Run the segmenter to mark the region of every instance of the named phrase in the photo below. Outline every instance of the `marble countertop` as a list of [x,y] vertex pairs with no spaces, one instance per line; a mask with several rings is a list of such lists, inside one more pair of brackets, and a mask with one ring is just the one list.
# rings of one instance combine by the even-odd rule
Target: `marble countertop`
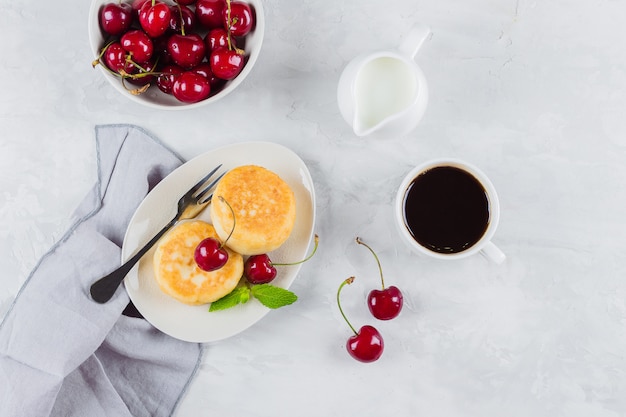
[[[626,232],[624,183],[626,176],[626,54],[624,50],[626,3],[618,1],[509,0],[371,1],[265,1],[266,31],[262,52],[252,73],[236,92],[211,106],[183,112],[164,112],[141,106],[118,94],[92,66],[87,37],[88,0],[67,6],[56,2],[0,0],[0,126],[0,318],[4,315],[36,261],[64,234],[74,209],[96,180],[94,125],[126,122],[144,127],[186,159],[225,144],[255,140],[272,141],[293,149],[308,165],[316,187],[319,252],[302,269],[292,287],[301,299],[289,309],[273,311],[251,328],[235,337],[207,346],[202,366],[177,412],[178,417],[202,415],[247,416],[510,416],[616,417],[626,415]],[[461,158],[482,168],[499,192],[502,218],[493,241],[508,255],[499,266],[480,256],[446,262],[410,253],[393,228],[392,205],[399,182],[412,167],[427,159],[445,157]],[[431,100],[418,128],[403,137],[358,138],[341,117],[336,100],[337,83],[343,67],[358,53],[393,48],[416,22],[430,25],[432,32],[415,58],[428,79]],[[341,297],[354,325],[375,324],[385,336],[385,353],[376,363],[360,364],[349,357],[344,345],[351,332],[339,314],[334,297],[340,281],[356,273],[358,280]],[[388,284],[398,285],[405,293],[405,311],[392,322],[374,322],[365,309],[365,294],[378,280],[375,262],[352,242],[359,235],[377,248]]]

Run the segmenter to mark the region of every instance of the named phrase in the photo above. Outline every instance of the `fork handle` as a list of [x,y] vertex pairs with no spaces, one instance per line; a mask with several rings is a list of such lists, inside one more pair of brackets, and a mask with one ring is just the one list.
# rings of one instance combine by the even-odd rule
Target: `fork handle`
[[178,220],[178,215],[166,225],[148,242],[136,253],[122,265],[109,274],[101,278],[90,286],[90,293],[93,300],[99,303],[104,303],[110,300],[125,277],[128,273],[135,265],[150,249]]

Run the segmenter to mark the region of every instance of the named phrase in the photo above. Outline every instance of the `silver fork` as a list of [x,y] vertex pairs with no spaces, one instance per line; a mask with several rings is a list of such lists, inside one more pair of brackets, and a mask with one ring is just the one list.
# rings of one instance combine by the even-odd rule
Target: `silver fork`
[[92,284],[90,290],[92,299],[99,303],[104,303],[110,300],[125,277],[134,266],[166,232],[180,220],[194,218],[208,205],[212,197],[209,193],[225,173],[220,175],[208,185],[200,189],[220,168],[223,165],[220,164],[204,177],[180,198],[177,204],[177,212],[173,219],[162,228],[156,235],[128,260],[117,269]]

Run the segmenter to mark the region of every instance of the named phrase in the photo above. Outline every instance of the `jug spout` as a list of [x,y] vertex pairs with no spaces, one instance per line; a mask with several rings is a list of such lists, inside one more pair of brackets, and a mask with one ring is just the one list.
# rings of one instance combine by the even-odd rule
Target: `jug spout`
[[352,127],[356,136],[362,137],[371,135],[375,133],[398,134],[403,134],[406,129],[402,127],[407,124],[408,120],[404,121],[404,117],[411,117],[408,113],[408,108],[397,113],[393,114],[381,119],[369,117],[365,117],[356,110]]
[[355,135],[361,137],[369,135],[376,131],[380,129],[384,121],[372,124],[373,123],[367,123],[367,121],[360,118],[357,111],[354,117],[353,123],[352,125],[353,131]]

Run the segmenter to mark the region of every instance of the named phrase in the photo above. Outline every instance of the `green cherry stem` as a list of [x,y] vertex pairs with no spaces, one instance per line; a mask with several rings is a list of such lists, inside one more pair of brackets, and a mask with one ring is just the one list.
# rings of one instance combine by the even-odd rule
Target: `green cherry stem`
[[384,280],[381,264],[377,255],[373,249],[368,245],[362,241],[359,237],[356,237],[356,243],[357,243],[366,247],[373,255],[377,263],[380,275],[383,290],[385,289],[385,285]]
[[181,6],[178,1],[175,1],[180,17],[181,31],[181,35],[184,36],[185,36],[185,30],[184,19]]
[[226,23],[227,35],[228,49],[230,50],[234,49],[232,48],[231,37],[231,28],[230,30],[231,24],[231,4],[230,0],[226,0],[227,10],[227,25]]
[[315,234],[314,239],[314,247],[311,253],[305,258],[301,260],[296,262],[286,263],[277,263],[271,262],[269,263],[273,266],[288,266],[297,265],[305,262],[312,258],[316,252],[319,244],[319,238],[317,234]]
[[134,79],[144,77],[149,75],[153,75],[156,73],[154,72],[150,72],[140,65],[133,60],[131,55],[129,53],[126,58],[126,62],[132,66],[138,69],[141,73],[139,74],[127,74],[129,77]]
[[346,284],[350,284],[354,281],[355,277],[353,276],[352,276],[343,281],[339,287],[336,295],[338,307],[342,316],[350,328],[354,333],[356,335],[358,335],[358,333],[349,321],[346,316],[341,306],[340,299],[340,293],[342,289]]
[[231,50],[235,50],[238,54],[242,54],[245,52],[237,47],[233,47],[231,28],[232,24],[238,20],[236,18],[232,20],[231,15],[231,2],[230,0],[226,0],[227,10],[227,22],[226,26],[227,36],[228,50],[233,51]]

